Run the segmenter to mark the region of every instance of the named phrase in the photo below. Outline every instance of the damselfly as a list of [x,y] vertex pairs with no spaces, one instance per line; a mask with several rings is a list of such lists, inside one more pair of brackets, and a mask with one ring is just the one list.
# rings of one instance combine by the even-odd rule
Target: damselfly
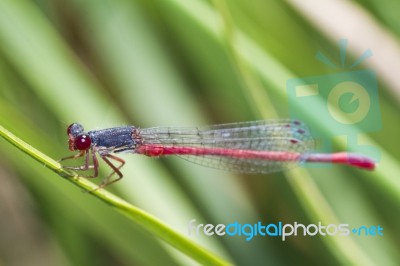
[[[269,173],[285,170],[300,164],[309,162],[343,164],[360,168],[371,170],[375,167],[374,161],[364,156],[352,153],[343,152],[335,153],[313,153],[315,144],[307,125],[297,120],[281,119],[279,120],[242,122],[201,127],[166,127],[140,128],[133,126],[125,126],[85,132],[83,126],[77,123],[73,123],[68,127],[67,132],[69,139],[69,150],[74,151],[80,151],[77,154],[60,159],[62,160],[84,157],[85,161],[84,165],[77,167],[64,167],[71,169],[84,171],[92,168],[94,172],[90,177],[97,177],[99,164],[97,155],[111,167],[113,172],[105,178],[99,187],[104,187],[121,179],[123,175],[120,170],[126,162],[115,154],[125,152],[145,155],[151,157],[156,157],[176,155],[194,163],[215,168],[244,173]],[[115,173],[117,178],[110,180]],[[113,161],[120,165],[114,165]]]

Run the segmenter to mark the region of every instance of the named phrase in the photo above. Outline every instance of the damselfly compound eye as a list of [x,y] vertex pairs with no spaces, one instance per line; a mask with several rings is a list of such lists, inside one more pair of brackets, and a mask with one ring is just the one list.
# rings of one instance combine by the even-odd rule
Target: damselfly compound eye
[[91,144],[91,140],[89,136],[90,135],[84,134],[77,136],[74,141],[76,149],[81,150],[86,150],[90,148]]
[[70,125],[67,129],[67,134],[70,135],[70,134],[75,137],[79,135],[84,132],[84,130],[83,126],[77,123],[74,123]]

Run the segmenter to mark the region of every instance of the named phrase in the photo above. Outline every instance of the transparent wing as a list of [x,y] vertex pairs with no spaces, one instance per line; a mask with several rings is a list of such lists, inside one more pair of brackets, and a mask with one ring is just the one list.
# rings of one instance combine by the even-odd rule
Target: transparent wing
[[233,151],[227,153],[232,155],[182,154],[177,155],[185,160],[202,165],[215,168],[238,172],[249,173],[267,173],[285,170],[297,165],[300,159],[292,160],[269,160],[262,156],[254,158],[242,157],[239,155],[245,151],[263,151],[265,155],[271,152],[285,152],[293,154],[305,154],[314,149],[314,142],[309,130],[305,124],[296,120],[286,119],[282,120],[258,121],[216,125],[192,128],[184,128],[162,127],[142,129],[138,129],[139,135],[143,144],[154,145],[162,145],[165,147],[188,147],[192,150],[207,148],[207,150],[215,149]]

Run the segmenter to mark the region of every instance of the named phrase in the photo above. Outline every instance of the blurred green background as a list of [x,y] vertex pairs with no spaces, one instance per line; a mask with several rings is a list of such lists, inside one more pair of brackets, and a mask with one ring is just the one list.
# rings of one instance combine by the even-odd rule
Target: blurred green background
[[[369,68],[377,73],[382,124],[382,130],[360,134],[360,140],[379,149],[381,157],[376,170],[371,172],[340,166],[330,168],[302,169],[268,175],[236,175],[195,165],[176,158],[154,159],[131,155],[125,156],[124,179],[108,189],[164,221],[183,235],[188,235],[188,222],[193,219],[198,223],[278,223],[344,223],[356,227],[378,225],[384,228],[384,236],[352,236],[347,237],[295,236],[283,241],[278,237],[257,237],[247,242],[243,236],[233,237],[189,237],[214,253],[237,265],[398,265],[400,261],[398,250],[400,235],[400,182],[399,115],[400,87],[398,79],[400,21],[398,17],[399,2],[394,0],[331,1],[329,5],[313,1],[248,1],[154,0],[22,1],[0,0],[0,123],[19,137],[55,159],[69,155],[65,130],[71,122],[81,122],[88,130],[128,124],[144,127],[157,126],[189,126],[283,117],[289,117],[286,82],[289,78],[322,75],[339,72],[314,59],[318,50],[339,63],[338,39],[348,38],[350,58],[355,59],[370,47],[375,55],[358,68]],[[108,206],[70,184],[6,142],[0,139],[0,265],[197,265],[194,261],[158,239]],[[308,110],[310,121],[328,133],[334,130],[318,120],[319,109]],[[345,145],[340,140],[336,142],[336,150],[344,149]]]

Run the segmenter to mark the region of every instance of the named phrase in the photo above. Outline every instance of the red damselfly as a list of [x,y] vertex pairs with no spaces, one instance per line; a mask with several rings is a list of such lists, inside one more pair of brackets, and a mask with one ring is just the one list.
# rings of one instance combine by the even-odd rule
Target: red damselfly
[[[151,157],[156,157],[176,155],[194,163],[210,167],[243,173],[269,173],[285,170],[303,163],[312,162],[344,164],[370,170],[374,169],[375,165],[374,161],[362,155],[344,152],[334,153],[314,153],[315,144],[308,128],[303,122],[297,120],[283,119],[277,120],[243,122],[199,127],[166,127],[140,128],[132,126],[125,126],[85,132],[83,126],[77,123],[73,123],[68,127],[67,132],[69,139],[69,150],[74,151],[80,151],[77,154],[63,158],[59,161],[73,158],[84,157],[85,161],[84,165],[76,167],[66,166],[65,168],[84,171],[92,168],[94,172],[90,177],[97,177],[99,164],[97,154],[112,168],[113,172],[104,179],[99,187],[104,187],[121,179],[123,175],[120,170],[126,162],[114,154],[125,152],[145,155]],[[115,173],[117,178],[110,180]],[[118,166],[114,165],[113,161],[118,162]]]

